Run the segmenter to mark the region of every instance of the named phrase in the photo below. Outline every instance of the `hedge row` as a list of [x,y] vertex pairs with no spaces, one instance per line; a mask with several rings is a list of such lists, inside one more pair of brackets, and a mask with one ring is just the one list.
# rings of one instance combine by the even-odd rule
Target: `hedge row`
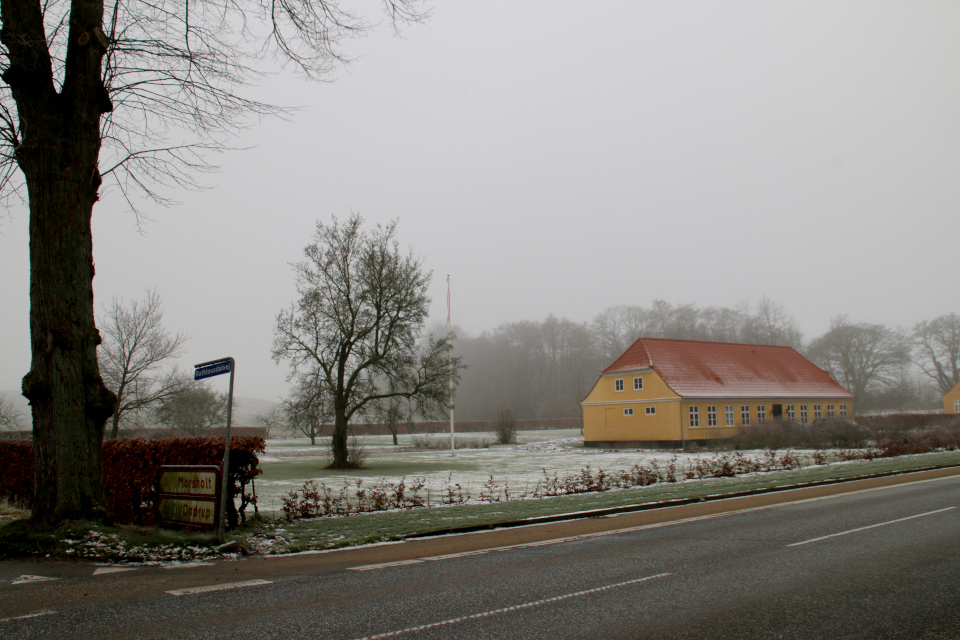
[[[158,468],[163,465],[221,465],[224,446],[224,437],[108,440],[103,442],[103,457],[106,489],[109,513],[114,523],[154,525],[155,484]],[[0,498],[19,506],[29,506],[33,487],[33,449],[31,440],[0,439]],[[231,437],[230,482],[231,497],[241,497],[240,518],[247,503],[256,504],[256,499],[246,493],[246,488],[261,471],[258,467],[259,460],[256,454],[264,452],[265,442],[261,437]],[[238,514],[232,500],[228,500],[228,524],[235,526]]]

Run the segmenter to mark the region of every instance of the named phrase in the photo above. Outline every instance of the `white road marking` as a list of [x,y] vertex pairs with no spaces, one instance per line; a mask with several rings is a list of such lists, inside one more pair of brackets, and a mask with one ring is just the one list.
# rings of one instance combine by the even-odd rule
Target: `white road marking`
[[161,568],[169,570],[174,569],[181,569],[198,567],[203,566],[212,566],[214,563],[204,562],[189,562],[191,563],[169,564],[161,565]]
[[101,567],[96,569],[93,573],[94,576],[128,571],[135,570],[137,567]]
[[42,610],[37,612],[29,614],[18,616],[0,619],[0,623],[16,620],[26,619],[48,615],[54,614],[57,612],[50,610]]
[[175,596],[192,595],[202,593],[232,589],[253,586],[257,586],[269,584],[273,582],[260,579],[239,582],[216,584],[197,587],[173,590],[166,591],[166,593]]
[[424,561],[420,559],[410,559],[404,560],[390,562],[352,567],[348,568],[348,570],[357,571],[365,571],[398,566],[420,563]]
[[488,549],[482,549],[480,550],[475,550],[443,555],[427,557],[421,559],[425,561],[435,561],[472,556],[484,554],[492,550]]
[[814,542],[820,541],[846,535],[879,527],[918,518],[940,513],[951,510],[957,507],[948,507],[941,509],[924,513],[867,526],[836,533],[787,545],[789,547],[799,546]]
[[11,583],[15,585],[55,580],[60,579],[55,577],[50,577],[35,575],[22,575]]
[[449,625],[468,620],[487,617],[502,613],[510,612],[576,597],[590,594],[629,585],[636,584],[671,575],[670,572],[654,575],[580,591],[504,608],[492,610],[470,615],[404,629],[365,637],[357,640],[375,640],[397,636],[406,633],[425,630],[445,625]]

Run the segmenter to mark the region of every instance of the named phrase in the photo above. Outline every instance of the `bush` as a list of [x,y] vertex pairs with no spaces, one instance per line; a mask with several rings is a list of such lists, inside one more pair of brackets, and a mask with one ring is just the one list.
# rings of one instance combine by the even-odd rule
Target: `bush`
[[[160,465],[221,465],[224,443],[223,437],[204,438],[172,438],[151,440],[135,439],[108,440],[103,442],[103,458],[108,510],[111,519],[118,524],[151,525],[155,523],[154,506],[156,499],[155,481]],[[231,437],[230,477],[228,487],[230,498],[241,497],[239,512],[232,499],[228,499],[228,525],[235,526],[239,517],[245,519],[245,507],[249,504],[256,506],[256,497],[246,493],[246,488],[260,472],[257,452],[264,452],[264,439],[257,437]],[[32,440],[0,440],[0,468],[4,468],[4,474],[0,474],[0,497],[17,506],[28,506],[32,497],[33,483],[33,457]]]
[[739,428],[734,440],[737,449],[770,449],[775,450],[787,448],[812,449],[835,448],[862,448],[874,439],[870,430],[851,421],[842,419],[819,420],[811,425],[793,421],[776,419],[762,424]]
[[10,504],[16,507],[28,508],[32,496],[33,478],[33,456],[32,439],[0,439],[0,468],[3,472],[0,476],[0,499],[4,499]]
[[[361,442],[357,436],[353,435],[349,439],[347,447],[347,461],[350,468],[358,469],[363,467],[370,454],[369,449]],[[332,448],[331,455],[332,457]]]
[[515,444],[517,441],[516,437],[518,429],[517,421],[512,410],[508,408],[498,408],[494,431],[496,444]]

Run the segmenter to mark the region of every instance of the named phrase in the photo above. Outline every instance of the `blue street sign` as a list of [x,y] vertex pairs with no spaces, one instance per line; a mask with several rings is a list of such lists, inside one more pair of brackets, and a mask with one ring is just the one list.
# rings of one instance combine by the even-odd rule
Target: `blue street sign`
[[221,361],[211,363],[200,366],[196,366],[195,371],[194,379],[198,380],[223,374],[230,373],[232,369],[232,362],[229,358]]

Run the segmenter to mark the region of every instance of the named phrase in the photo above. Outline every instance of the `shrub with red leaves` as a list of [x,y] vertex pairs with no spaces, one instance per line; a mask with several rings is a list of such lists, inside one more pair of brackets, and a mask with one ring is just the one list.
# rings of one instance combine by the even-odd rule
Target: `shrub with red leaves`
[[[110,516],[115,523],[149,525],[154,523],[155,483],[159,467],[163,465],[221,465],[224,446],[224,437],[205,438],[125,439],[104,441],[103,446],[106,494]],[[15,505],[29,506],[33,484],[33,453],[31,440],[0,440],[0,469],[5,470],[0,476],[0,497]],[[264,452],[265,442],[261,437],[231,437],[230,478],[228,485],[231,498],[241,497],[241,504],[239,514],[233,500],[228,500],[228,525],[234,526],[248,504],[256,505],[256,497],[246,493],[246,488],[261,471],[258,467],[259,460],[256,454]]]

